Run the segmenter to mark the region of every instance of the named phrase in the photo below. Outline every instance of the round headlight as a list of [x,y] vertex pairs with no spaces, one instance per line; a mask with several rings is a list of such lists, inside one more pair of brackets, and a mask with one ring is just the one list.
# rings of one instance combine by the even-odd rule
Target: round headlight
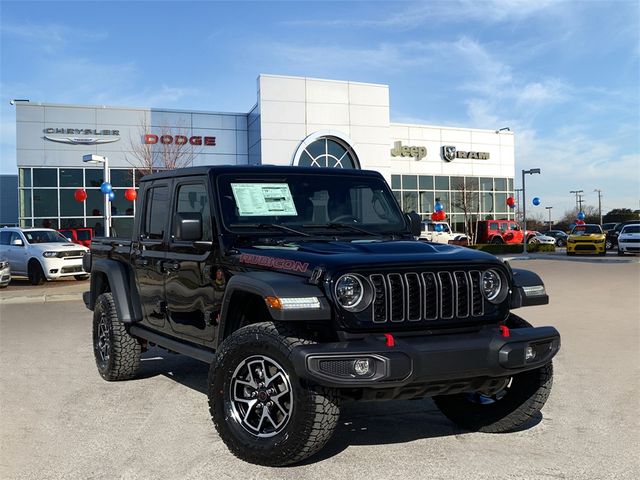
[[502,277],[496,270],[486,270],[482,276],[482,292],[487,300],[493,303],[499,303],[504,300],[504,296],[500,294],[503,292],[503,282]]
[[365,278],[358,275],[350,274],[345,274],[338,279],[335,285],[335,295],[340,306],[349,311],[355,312],[359,312],[368,307],[371,302],[371,288],[368,282]]

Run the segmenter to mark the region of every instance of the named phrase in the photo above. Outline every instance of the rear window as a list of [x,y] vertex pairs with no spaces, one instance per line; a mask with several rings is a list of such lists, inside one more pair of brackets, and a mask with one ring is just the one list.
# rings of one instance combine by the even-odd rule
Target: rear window
[[76,233],[78,240],[85,241],[91,240],[91,234],[89,230],[77,230]]

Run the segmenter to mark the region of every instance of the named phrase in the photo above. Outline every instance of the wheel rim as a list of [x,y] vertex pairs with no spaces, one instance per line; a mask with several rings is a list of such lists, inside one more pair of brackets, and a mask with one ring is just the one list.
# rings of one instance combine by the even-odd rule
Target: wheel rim
[[235,370],[232,377],[230,388],[232,414],[237,422],[248,432],[257,437],[270,437],[278,434],[284,429],[291,417],[293,409],[293,394],[289,377],[284,369],[274,360],[266,356],[258,355],[247,358],[241,362]]
[[102,313],[99,320],[97,327],[97,331],[96,352],[98,356],[100,363],[105,365],[109,362],[110,340],[110,336],[109,325],[106,318],[106,314]]

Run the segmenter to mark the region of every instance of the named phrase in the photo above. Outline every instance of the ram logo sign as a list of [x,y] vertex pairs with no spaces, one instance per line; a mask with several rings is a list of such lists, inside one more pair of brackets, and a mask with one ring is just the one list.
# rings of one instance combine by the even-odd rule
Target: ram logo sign
[[457,150],[455,146],[446,145],[442,147],[442,157],[446,162],[450,162],[457,158],[458,159],[467,159],[486,160],[490,159],[490,152],[485,152],[465,151]]

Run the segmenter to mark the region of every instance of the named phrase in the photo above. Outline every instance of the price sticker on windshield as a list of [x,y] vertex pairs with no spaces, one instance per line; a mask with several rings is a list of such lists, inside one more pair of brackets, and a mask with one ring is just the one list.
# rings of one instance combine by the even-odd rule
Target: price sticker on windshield
[[231,183],[233,194],[238,210],[239,216],[297,216],[298,214],[288,184],[284,183]]

